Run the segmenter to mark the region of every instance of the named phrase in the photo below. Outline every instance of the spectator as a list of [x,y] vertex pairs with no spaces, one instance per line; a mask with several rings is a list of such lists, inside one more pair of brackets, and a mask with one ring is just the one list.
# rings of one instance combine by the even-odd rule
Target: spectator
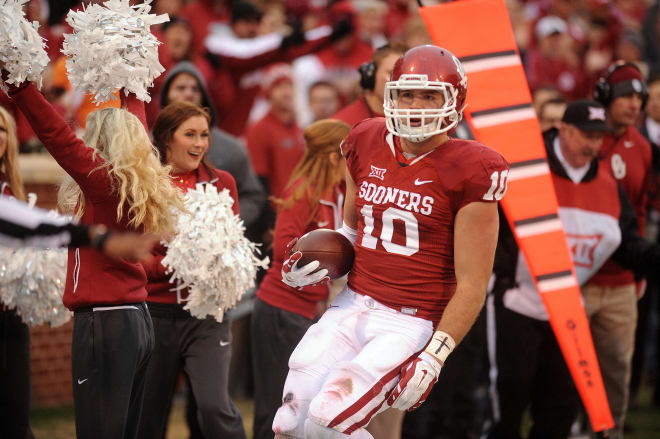
[[[388,9],[386,17],[386,25],[385,27],[388,38],[397,37],[405,25],[413,16],[411,13],[411,2],[408,0],[387,0]],[[411,45],[405,45],[408,47],[414,47],[417,45],[427,44],[429,42],[420,42],[419,44]]]
[[363,91],[361,96],[357,100],[340,110],[334,117],[347,123],[352,126],[358,122],[365,119],[384,115],[383,104],[385,87],[385,83],[388,81],[395,63],[405,51],[405,46],[395,43],[390,45],[386,45],[376,50],[372,57],[371,61],[362,65],[358,70],[360,75],[360,85]]
[[[227,315],[220,324],[211,315],[204,319],[195,318],[182,307],[187,297],[187,290],[173,291],[169,280],[171,276],[161,262],[166,254],[166,249],[161,244],[154,253],[154,260],[149,264],[143,264],[148,277],[148,307],[154,321],[155,345],[148,367],[145,384],[145,401],[138,437],[151,438],[164,437],[170,408],[179,370],[183,368],[198,407],[197,415],[203,435],[207,438],[246,438],[241,416],[229,397],[228,387],[231,352],[231,320]],[[162,109],[153,127],[154,143],[159,152],[162,164],[171,166],[173,184],[184,192],[194,188],[199,181],[214,184],[218,191],[227,190],[235,202],[232,206],[233,214],[239,214],[236,184],[229,173],[215,169],[204,161],[205,154],[209,147],[210,125],[211,118],[205,110],[190,102],[176,101]]]
[[154,30],[154,34],[162,44],[158,45],[158,53],[159,61],[165,70],[161,75],[154,79],[153,86],[149,91],[152,98],[150,102],[146,104],[147,120],[150,127],[152,126],[162,107],[160,101],[160,97],[162,86],[170,71],[178,62],[189,61],[192,59],[193,50],[192,41],[192,30],[190,25],[186,20],[176,16],[172,16],[168,22],[162,24],[159,28]]
[[225,24],[229,22],[231,17],[230,6],[231,2],[228,0],[198,0],[187,3],[181,10],[180,15],[189,23],[195,23],[192,28],[193,34],[193,48],[196,54],[202,55],[205,51],[205,40],[211,32],[213,27],[219,24]]
[[[646,293],[637,301],[638,320],[635,335],[635,345],[633,357],[630,390],[630,406],[636,405],[643,378],[648,375],[653,363],[648,359],[653,359],[657,365],[660,357],[660,350],[658,344],[660,340],[659,334],[650,332],[653,327],[652,320],[657,320],[660,313],[659,304],[660,283],[655,279],[649,279]],[[656,74],[648,82],[649,96],[645,111],[645,115],[639,127],[639,132],[651,143],[653,154],[653,174],[648,195],[649,212],[647,216],[648,220],[646,229],[647,239],[657,243],[660,237],[658,233],[660,226],[660,151],[657,147],[660,143],[660,76]],[[655,405],[660,405],[660,380],[656,379],[653,391],[652,399]],[[656,348],[652,355],[648,350],[649,339],[656,339]],[[655,325],[656,330],[660,329]]]
[[309,88],[309,106],[312,113],[313,121],[316,121],[329,118],[337,112],[341,105],[341,100],[338,89],[331,83],[326,81],[318,81]]
[[660,145],[660,74],[657,74],[648,80],[648,87],[649,95],[644,117],[639,127],[640,132],[651,144]]
[[341,228],[344,190],[345,165],[339,147],[351,127],[339,120],[322,120],[313,123],[304,130],[306,149],[305,154],[292,173],[282,198],[277,201],[278,211],[275,233],[273,262],[259,288],[251,321],[252,353],[255,386],[254,439],[273,438],[272,426],[274,415],[281,403],[282,392],[288,371],[288,360],[295,347],[316,318],[325,310],[328,293],[328,285],[306,287],[299,291],[281,282],[282,262],[288,258],[289,241],[317,228]]
[[386,24],[385,20],[388,10],[387,4],[379,0],[359,0],[354,2],[357,12],[361,39],[371,45],[375,49],[388,43],[388,39],[385,35],[385,30]]
[[[335,3],[331,8],[329,14],[331,22],[346,21],[352,23],[352,31],[340,38],[334,39],[333,43],[314,54],[306,56],[296,60],[293,65],[297,96],[296,102],[299,116],[303,117],[308,114],[307,101],[308,90],[311,84],[321,79],[330,81],[336,86],[347,101],[352,101],[355,95],[354,90],[359,80],[359,76],[356,70],[361,64],[368,62],[373,54],[373,47],[360,39],[360,30],[354,8],[350,2],[343,0]],[[301,120],[301,124],[307,120]]]
[[[0,352],[0,385],[4,389],[0,398],[0,407],[4,407],[3,420],[0,424],[0,437],[33,438],[29,423],[30,399],[30,334],[29,329],[16,312],[6,307],[0,302],[0,319],[3,323],[0,327],[0,339],[5,346]],[[15,121],[8,111],[0,106],[0,195],[15,197],[20,200],[25,200],[25,194],[18,167],[18,144]]]
[[646,16],[643,22],[642,32],[644,43],[644,48],[645,54],[643,58],[649,65],[651,72],[656,72],[660,71],[660,34],[658,31],[658,23],[660,19],[660,0],[655,0],[649,8]]
[[[591,279],[583,289],[585,305],[609,403],[616,426],[613,439],[622,437],[629,396],[629,389],[635,330],[637,319],[637,296],[643,286],[636,287],[634,273],[609,260]],[[648,92],[641,73],[633,63],[617,62],[599,79],[594,90],[594,96],[606,109],[606,121],[611,131],[605,135],[599,157],[602,165],[611,173],[624,190],[635,211],[641,237],[645,234],[648,183],[651,176],[651,147],[634,126],[648,97]]]
[[294,168],[304,153],[304,142],[302,131],[296,123],[291,68],[285,64],[275,64],[269,68],[264,79],[263,87],[268,97],[270,105],[270,110],[266,116],[257,123],[249,128],[246,134],[248,152],[256,173],[262,180],[269,195],[275,198],[281,198],[286,184]]
[[[247,148],[253,166],[271,200],[283,197],[284,188],[294,168],[304,153],[304,140],[302,131],[296,123],[293,85],[290,66],[284,64],[274,64],[266,72],[263,84],[270,106],[269,112],[258,122],[250,127],[246,132]],[[272,228],[274,224],[274,210],[268,206],[260,221],[259,227],[262,232],[262,241],[267,249],[272,242]]]
[[561,98],[556,98],[545,102],[541,105],[538,117],[541,130],[541,133],[553,128],[559,129],[559,127],[567,105],[565,99]]
[[556,16],[546,16],[539,20],[535,25],[536,46],[529,49],[526,61],[526,71],[530,88],[534,89],[541,85],[548,84],[555,85],[567,98],[578,97],[581,89],[583,79],[579,69],[579,59],[576,52],[573,38],[568,32],[568,27],[565,21]]
[[[519,439],[524,411],[529,407],[532,423],[529,437],[567,438],[579,408],[578,394],[549,322],[547,312],[507,222],[502,218],[494,268],[495,280],[492,300],[495,304],[495,322],[488,327],[496,327],[496,333],[490,336],[495,342],[489,356],[497,361],[491,365],[491,376],[495,376],[494,409],[494,424],[488,439]],[[610,257],[627,267],[636,269],[640,274],[653,272],[660,261],[660,248],[647,242],[638,235],[635,214],[626,197],[606,168],[596,158],[607,129],[604,106],[592,101],[577,101],[569,104],[559,129],[552,128],[544,133],[545,146],[553,181],[558,198],[560,216],[566,230],[579,284],[584,285]],[[594,342],[598,344],[598,332],[594,332]]]
[[[239,1],[234,4],[231,26],[216,26],[213,32],[206,41],[206,46],[209,52],[208,57],[216,67],[215,76],[210,91],[218,112],[219,126],[229,133],[238,136],[243,136],[256,98],[260,92],[264,74],[262,69],[275,62],[289,62],[299,57],[319,50],[352,31],[351,23],[347,20],[335,23],[332,28],[323,26],[304,33],[299,26],[287,37],[275,33],[256,37],[259,27],[258,20],[261,16],[261,11],[250,3]],[[305,94],[305,105],[308,98]]]
[[215,111],[208,94],[204,81],[199,72],[191,62],[182,62],[171,69],[163,84],[159,101],[163,108],[173,102],[187,101],[207,109],[212,122],[210,144],[207,153],[208,160],[215,168],[228,172],[234,178],[238,188],[238,201],[241,207],[240,216],[248,230],[252,227],[260,216],[266,200],[266,195],[254,172],[246,150],[239,140],[226,133],[213,124],[215,116]]

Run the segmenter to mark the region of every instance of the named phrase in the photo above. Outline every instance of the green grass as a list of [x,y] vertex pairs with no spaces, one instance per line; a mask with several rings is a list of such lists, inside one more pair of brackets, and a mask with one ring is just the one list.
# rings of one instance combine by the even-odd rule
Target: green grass
[[[42,408],[34,409],[31,414],[31,424],[36,439],[70,439],[75,437],[75,430],[73,408],[70,406],[53,408]],[[660,439],[660,407],[651,406],[651,389],[643,386],[638,399],[639,406],[629,411],[628,418],[629,424],[634,428],[634,432],[625,435],[625,439]],[[173,405],[173,410],[170,418],[167,439],[187,439],[188,433],[185,421],[183,400],[177,399]],[[243,417],[248,437],[252,436],[252,421],[253,401],[248,399],[238,399],[234,401]]]
[[[74,411],[72,406],[63,406],[65,407],[47,408],[38,408],[31,411],[31,426],[36,439],[71,439],[75,437]],[[167,439],[188,439],[188,431],[185,420],[185,408],[183,399],[177,399],[173,404],[173,409],[169,421]],[[242,415],[248,437],[252,436],[252,416],[253,404],[251,400],[243,399],[235,399],[234,402]]]

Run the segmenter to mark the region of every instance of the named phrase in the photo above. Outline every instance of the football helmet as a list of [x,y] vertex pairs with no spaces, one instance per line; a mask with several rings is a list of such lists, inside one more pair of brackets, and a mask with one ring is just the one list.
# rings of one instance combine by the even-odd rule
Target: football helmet
[[[465,106],[467,90],[467,78],[460,62],[452,53],[445,49],[432,45],[424,45],[410,49],[395,62],[390,80],[386,83],[384,97],[384,111],[388,130],[393,134],[414,142],[421,142],[432,136],[449,131],[460,122]],[[440,108],[399,108],[398,99],[402,90],[420,90],[418,89],[439,91],[444,99]],[[413,126],[420,120],[419,126]]]

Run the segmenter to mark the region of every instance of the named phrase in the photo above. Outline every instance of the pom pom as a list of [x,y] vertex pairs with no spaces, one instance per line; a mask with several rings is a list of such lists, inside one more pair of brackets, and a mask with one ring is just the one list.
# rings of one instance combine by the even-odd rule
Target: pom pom
[[[45,48],[45,42],[37,32],[38,22],[28,22],[21,7],[30,0],[0,0],[0,61],[4,62],[8,76],[6,82],[17,85],[27,80],[35,82],[40,89],[43,82],[41,76],[49,61]],[[0,87],[3,91],[7,91],[5,84],[0,80]]]
[[15,309],[17,313],[25,323],[31,326],[41,325],[47,323],[54,327],[64,324],[71,318],[71,313],[62,305],[62,299],[65,283],[67,263],[67,249],[48,249],[28,248],[10,249],[2,247],[0,251],[0,293],[0,301],[10,309]]
[[141,101],[150,102],[150,97],[146,90],[153,85],[153,80],[165,70],[158,60],[157,48],[160,43],[150,31],[150,26],[169,21],[168,14],[157,15],[149,13],[151,0],[147,0],[143,3],[131,6],[128,0],[107,0],[103,5],[91,4],[81,11],[70,11],[65,21],[74,28],[74,33],[65,35],[62,53],[68,56],[66,64],[71,84],[77,88],[93,94],[95,103],[105,102],[113,98],[114,90],[123,88],[126,94],[133,92]]
[[177,291],[189,287],[189,295],[185,307],[194,317],[204,318],[208,315],[213,316],[218,322],[222,322],[226,310],[235,306],[245,291],[255,286],[255,280],[258,267],[267,268],[269,258],[259,259],[257,245],[249,241],[244,235],[245,229],[241,220],[231,209],[234,202],[226,188],[219,193],[214,185],[206,183],[198,183],[195,189],[187,192],[185,199],[185,206],[189,213],[180,215],[178,220],[176,236],[167,245],[167,254],[161,263],[174,273],[169,281],[177,284]]

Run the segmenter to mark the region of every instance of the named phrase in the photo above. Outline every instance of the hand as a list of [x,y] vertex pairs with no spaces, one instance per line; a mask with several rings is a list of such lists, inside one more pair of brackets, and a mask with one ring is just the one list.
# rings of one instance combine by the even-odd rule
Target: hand
[[352,16],[348,16],[343,18],[335,23],[332,28],[332,32],[330,36],[330,41],[335,42],[347,36],[352,33],[354,29],[353,24]]
[[302,267],[297,266],[298,262],[302,256],[302,252],[296,252],[284,262],[281,272],[282,276],[282,281],[289,286],[295,288],[301,288],[305,286],[321,284],[329,279],[327,269],[321,269],[317,271],[320,264],[320,261],[313,261]]
[[298,20],[291,25],[291,32],[283,38],[280,46],[282,50],[286,50],[291,47],[300,46],[306,42],[305,35],[301,21]]
[[124,233],[113,233],[108,237],[103,246],[103,253],[114,258],[120,258],[132,261],[139,261],[145,263],[149,263],[153,257],[151,251],[161,240],[161,236],[150,234]]
[[422,352],[419,356],[404,366],[401,370],[398,384],[392,391],[387,400],[388,404],[392,407],[404,411],[412,411],[419,407],[427,398],[433,386],[437,381],[441,369],[441,365],[435,357],[427,352]]

